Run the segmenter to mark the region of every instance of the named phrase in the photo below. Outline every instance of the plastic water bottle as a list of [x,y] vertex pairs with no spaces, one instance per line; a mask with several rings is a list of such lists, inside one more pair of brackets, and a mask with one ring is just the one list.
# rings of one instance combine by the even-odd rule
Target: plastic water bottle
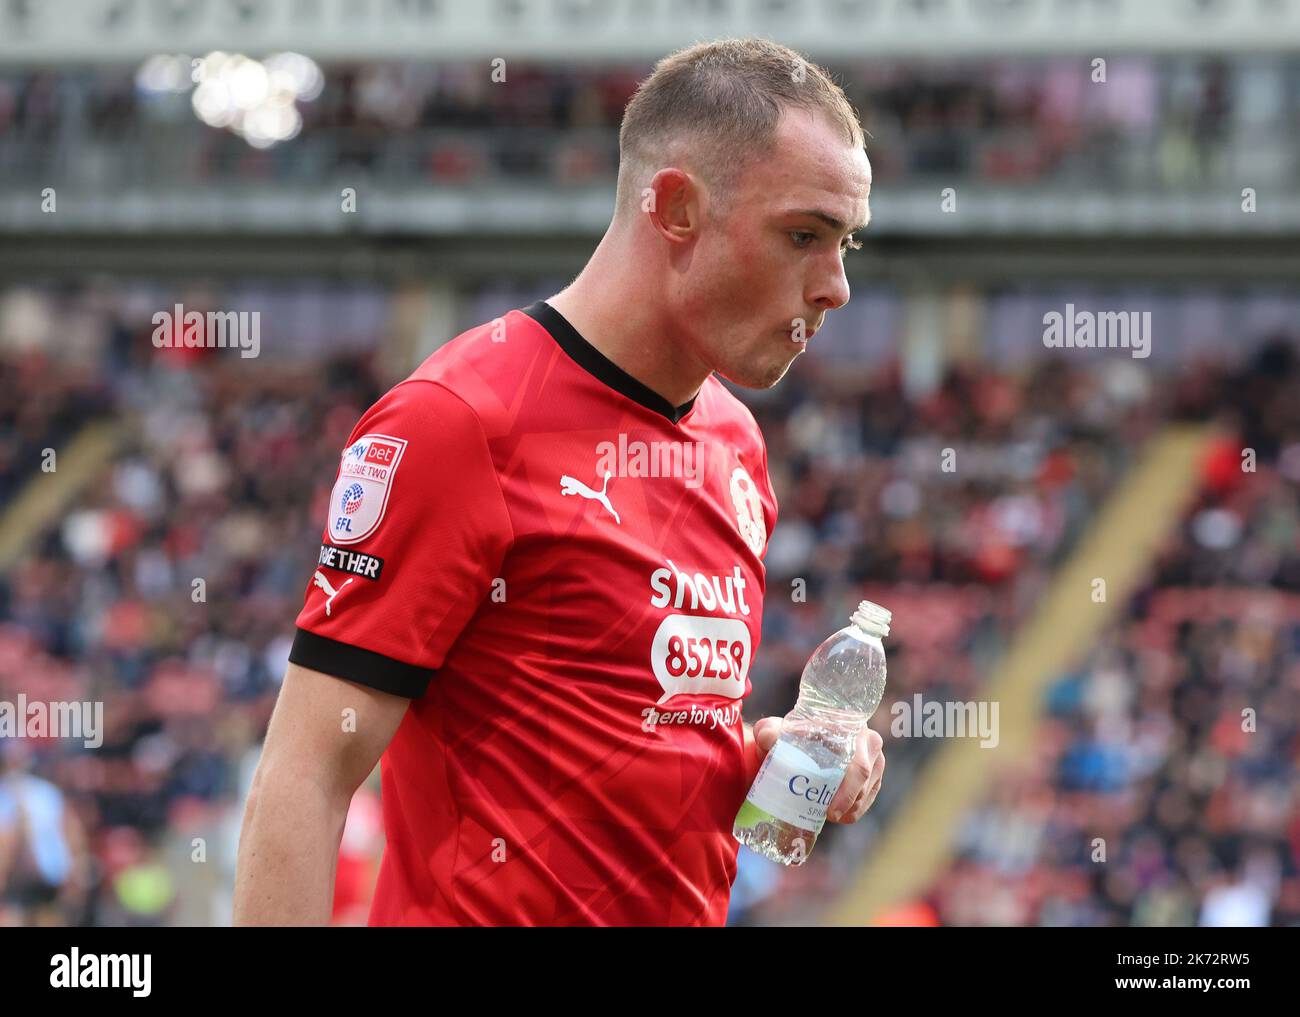
[[825,821],[828,809],[855,751],[858,736],[883,699],[887,666],[881,638],[888,635],[891,612],[863,600],[847,625],[819,644],[804,667],[796,706],[785,718],[779,738],[767,754],[734,822],[733,835],[742,844],[772,860],[788,865],[801,865],[811,851]]

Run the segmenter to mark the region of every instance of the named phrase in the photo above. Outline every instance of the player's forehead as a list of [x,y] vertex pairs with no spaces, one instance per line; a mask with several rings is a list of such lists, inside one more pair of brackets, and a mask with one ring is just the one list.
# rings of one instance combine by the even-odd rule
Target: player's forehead
[[808,111],[795,109],[783,114],[771,151],[755,160],[746,176],[750,197],[758,199],[765,208],[797,207],[822,209],[849,224],[866,222],[871,181],[870,163],[864,151],[847,140],[834,124],[824,117]]

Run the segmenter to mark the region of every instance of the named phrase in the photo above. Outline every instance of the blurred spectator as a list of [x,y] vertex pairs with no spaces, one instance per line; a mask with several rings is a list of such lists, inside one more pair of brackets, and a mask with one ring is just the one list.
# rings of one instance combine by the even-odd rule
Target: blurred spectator
[[88,873],[85,836],[81,824],[66,802],[63,792],[53,784],[25,771],[27,753],[21,741],[0,742],[0,924],[59,925],[78,922],[87,889]]

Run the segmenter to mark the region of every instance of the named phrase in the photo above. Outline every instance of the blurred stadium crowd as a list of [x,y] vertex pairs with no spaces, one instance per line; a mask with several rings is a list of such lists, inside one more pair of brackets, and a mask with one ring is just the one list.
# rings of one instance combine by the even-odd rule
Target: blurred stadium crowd
[[[830,826],[806,866],[785,870],[742,850],[730,921],[736,924],[810,922],[855,870],[933,749],[926,739],[888,739],[889,705],[895,699],[975,699],[1006,643],[1147,438],[1168,420],[1216,418],[1228,435],[1206,467],[1200,498],[1131,608],[1090,656],[1052,686],[1037,766],[1005,778],[991,798],[973,805],[955,861],[916,906],[934,923],[1097,924],[1300,921],[1299,695],[1300,691],[1300,432],[1295,344],[1272,336],[1145,378],[1119,350],[1006,362],[975,355],[951,361],[932,388],[909,385],[890,334],[857,341],[877,354],[854,362],[854,337],[830,333],[822,350],[815,342],[775,390],[744,394],[765,432],[781,515],[769,548],[763,636],[748,719],[789,710],[807,654],[865,596],[893,609],[888,697],[872,723],[886,735],[890,778],[878,807],[855,827]],[[104,284],[75,290],[17,289],[0,294],[0,377],[14,380],[0,395],[6,496],[40,477],[40,454],[91,421],[115,426],[117,451],[63,518],[44,520],[0,580],[0,698],[104,701],[105,744],[90,752],[74,741],[0,740],[0,920],[7,923],[202,924],[227,921],[239,818],[314,556],[339,450],[357,417],[391,384],[378,354],[389,326],[384,293],[356,292],[332,315],[323,353],[288,343],[253,362],[220,350],[155,350],[146,309],[171,304],[156,288]],[[382,837],[374,786],[357,795],[340,858],[336,921],[363,922]],[[465,312],[480,321],[528,300],[490,292]],[[1105,836],[1114,866],[1091,866],[1092,836]],[[1259,734],[1241,733],[1240,709],[1255,706]],[[1258,472],[1240,472],[1241,446],[1257,449]],[[957,471],[939,469],[942,448],[958,449]],[[52,329],[70,337],[66,345],[38,340]]]
[[[1237,367],[1206,360],[1169,378],[1133,415],[1108,415],[1111,426],[1087,433],[1084,399],[1096,394],[1097,372],[1064,371],[1065,391],[1014,411],[1015,425],[1045,436],[1027,506],[1007,512],[1012,490],[994,487],[983,507],[947,492],[918,499],[917,540],[926,548],[942,543],[944,514],[992,521],[988,528],[966,529],[957,547],[968,563],[965,610],[934,571],[902,586],[887,561],[860,574],[865,595],[894,607],[897,622],[889,641],[890,686],[872,725],[886,737],[891,780],[875,823],[887,822],[933,741],[889,738],[890,705],[920,692],[926,700],[975,701],[989,665],[1064,550],[1114,478],[1125,445],[1158,421],[1216,420],[1223,430],[1202,466],[1197,501],[1164,547],[1154,570],[1089,657],[1053,683],[1043,704],[1046,715],[1033,761],[999,775],[987,800],[971,804],[952,863],[925,893],[895,912],[909,923],[968,925],[1289,925],[1300,923],[1300,505],[1300,408],[1293,398],[1300,380],[1295,340],[1274,335]],[[743,852],[732,919],[766,924],[810,921],[845,886],[879,825],[831,828],[821,864],[786,871],[763,865]],[[858,548],[891,548],[902,530],[883,497],[865,502],[874,525]],[[985,541],[1023,551],[1001,575],[977,568]],[[772,677],[778,703],[793,701],[800,662],[796,652]],[[1023,395],[1045,379],[1029,373],[1017,384],[1008,376],[988,375],[971,392],[1004,386]],[[764,639],[769,667],[783,650],[816,643],[816,628],[791,642]],[[769,591],[764,626],[780,633],[785,613]],[[1068,518],[1061,530],[1028,526],[1026,519]],[[1256,450],[1256,471],[1242,471],[1242,449]],[[1080,483],[1080,465],[1096,463],[1094,483]],[[871,464],[889,477],[891,459]]]
[[[1250,281],[1160,290],[1133,282],[1105,291],[1081,285],[970,290],[975,324],[952,319],[929,353],[906,343],[905,293],[860,285],[773,391],[740,392],[762,426],[781,512],[769,546],[762,646],[754,662],[748,720],[790,710],[806,655],[866,597],[893,610],[887,697],[872,723],[885,737],[890,771],[879,803],[860,824],[828,827],[806,865],[785,870],[743,850],[729,918],[734,925],[812,923],[852,878],[936,749],[935,740],[889,738],[890,705],[897,700],[977,700],[1009,642],[1148,439],[1171,420],[1213,420],[1223,430],[1192,505],[1139,590],[1091,652],[1049,686],[1033,764],[1002,774],[987,797],[970,804],[951,863],[906,909],[909,921],[938,924],[1300,924],[1300,410],[1296,344],[1300,291],[1259,292]],[[67,472],[69,442],[89,427],[105,427],[116,452],[85,480],[69,512],[8,523],[0,538],[0,700],[102,701],[107,729],[97,750],[66,740],[0,739],[0,924],[203,925],[228,922],[240,816],[312,566],[339,450],[359,415],[393,383],[394,292],[332,279],[187,283],[120,279],[0,287],[0,512],[14,512],[53,448]],[[371,177],[392,185],[602,186],[615,174],[621,110],[649,66],[511,63],[498,83],[478,63],[329,65],[291,143],[263,149],[195,117],[189,58],[155,57],[142,67],[0,68],[0,179],[7,189],[65,181],[108,196],[151,187],[266,189]],[[1080,58],[831,64],[863,119],[877,185],[958,179],[992,187],[1183,189],[1294,184],[1300,159],[1300,58],[1167,56],[1111,58],[1101,90]],[[1041,312],[1064,305],[1154,308],[1153,357],[1136,362],[1122,350],[1045,351]],[[261,310],[267,330],[262,357],[152,346],[150,315],[174,304]],[[355,797],[340,852],[335,921],[363,923],[383,837],[376,785]],[[458,301],[464,329],[560,289],[565,281],[499,279]],[[1256,449],[1257,471],[1241,471],[1240,448]],[[956,450],[956,471],[941,469],[943,450]]]
[[[0,148],[0,175],[13,180],[67,180],[97,184],[324,182],[339,174],[370,174],[390,182],[479,183],[492,180],[534,180],[552,185],[603,182],[617,169],[617,129],[624,105],[649,67],[618,65],[580,68],[510,62],[503,81],[491,80],[479,64],[329,65],[320,95],[301,104],[301,134],[292,145],[259,151],[229,132],[207,130],[193,111],[190,57],[159,57],[138,71],[125,67],[0,72],[0,132],[20,143]],[[1255,186],[1289,179],[1297,163],[1300,114],[1300,59],[1264,56],[1224,58],[1113,57],[1104,70],[1106,88],[1093,88],[1093,67],[1072,58],[922,64],[886,60],[830,66],[864,119],[877,184],[938,176],[998,184],[1039,182],[1176,188],[1249,178]]]
[[[969,812],[955,862],[929,892],[927,902],[944,924],[1137,925],[1300,925],[1300,520],[1300,372],[1295,345],[1279,340],[1263,348],[1244,371],[1204,369],[1187,378],[1170,396],[1173,413],[1229,413],[1238,427],[1218,442],[1204,462],[1198,498],[1159,556],[1155,571],[1087,659],[1052,685],[1044,705],[1048,714],[1032,764],[1004,774],[993,794]],[[1242,470],[1242,448],[1253,448],[1259,457],[1254,472]],[[1095,837],[1104,841],[1106,865],[1097,865]]]
[[[74,315],[97,315],[99,350],[79,350],[110,383],[98,406],[81,404],[124,426],[119,453],[61,521],[53,522],[0,584],[0,685],[11,702],[20,691],[39,701],[99,700],[105,702],[105,743],[92,751],[26,742],[0,743],[12,768],[25,761],[59,790],[60,801],[28,819],[31,847],[21,885],[65,887],[68,897],[35,916],[41,920],[206,924],[221,916],[232,878],[239,809],[287,657],[293,621],[310,567],[308,543],[322,513],[340,447],[360,413],[384,391],[363,361],[343,353],[327,365],[301,357],[269,366],[222,358],[222,351],[154,349],[148,323],[130,325],[95,297],[87,297]],[[30,349],[4,356],[5,369],[29,380],[15,395],[19,420],[68,395],[62,354]],[[86,849],[77,856],[54,820],[64,810],[86,834]],[[60,444],[28,433],[9,457],[24,455],[22,481],[32,480],[32,444]],[[0,831],[15,829],[14,793],[0,790]],[[42,302],[24,298],[17,319],[39,327]],[[21,843],[0,854],[14,865]]]

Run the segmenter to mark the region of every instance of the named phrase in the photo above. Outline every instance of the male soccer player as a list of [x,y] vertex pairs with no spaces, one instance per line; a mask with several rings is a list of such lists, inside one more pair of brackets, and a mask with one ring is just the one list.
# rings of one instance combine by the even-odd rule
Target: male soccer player
[[[713,375],[756,389],[775,385],[830,311],[850,299],[841,258],[867,220],[870,170],[857,117],[837,85],[791,50],[764,40],[732,40],[694,46],[663,59],[628,104],[622,124],[615,216],[587,266],[565,291],[452,339],[362,416],[342,453],[319,555],[243,822],[235,901],[236,923],[323,923],[327,918],[341,831],[350,797],[381,756],[386,848],[370,915],[371,924],[724,924],[737,862],[731,823],[782,721],[764,717],[751,730],[739,716],[760,634],[766,545],[777,515],[762,436],[746,408]],[[828,812],[831,821],[854,822],[873,804],[885,769],[880,736],[867,729]]]

